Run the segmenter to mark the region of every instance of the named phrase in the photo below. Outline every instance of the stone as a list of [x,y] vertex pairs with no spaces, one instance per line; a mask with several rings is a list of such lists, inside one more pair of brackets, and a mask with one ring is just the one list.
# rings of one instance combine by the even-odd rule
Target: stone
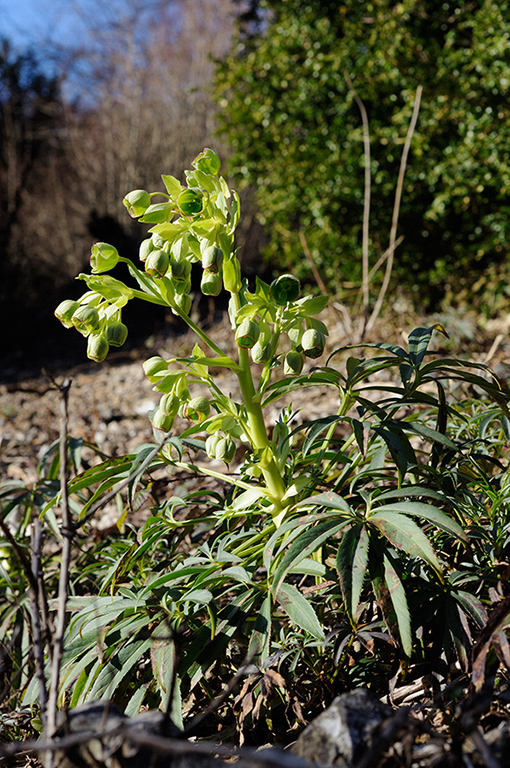
[[331,705],[307,726],[292,747],[292,753],[312,763],[323,766],[338,766],[345,768],[357,762],[365,751],[370,748],[383,721],[392,715],[391,708],[383,704],[366,689],[361,688],[336,697]]

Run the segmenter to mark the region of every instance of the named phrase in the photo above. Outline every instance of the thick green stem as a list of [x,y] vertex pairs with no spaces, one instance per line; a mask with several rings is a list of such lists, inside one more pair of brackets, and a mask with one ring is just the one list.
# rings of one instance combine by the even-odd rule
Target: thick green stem
[[[239,364],[241,371],[237,374],[246,411],[251,440],[254,448],[261,451],[271,446],[267,435],[262,409],[259,403],[253,400],[256,394],[251,372],[248,350],[239,348]],[[276,515],[282,510],[281,500],[286,490],[284,482],[274,457],[272,455],[262,468],[262,472],[273,501]]]
[[[249,436],[253,446],[257,451],[264,452],[267,448],[269,456],[264,456],[261,468],[263,476],[274,506],[273,515],[276,525],[281,524],[285,505],[282,501],[286,488],[277,463],[270,448],[270,442],[267,435],[266,426],[260,402],[254,400],[256,393],[251,371],[250,358],[247,349],[239,348],[239,370],[237,374],[243,400],[246,409],[249,431]],[[235,312],[239,311],[241,304],[239,293],[231,293]]]

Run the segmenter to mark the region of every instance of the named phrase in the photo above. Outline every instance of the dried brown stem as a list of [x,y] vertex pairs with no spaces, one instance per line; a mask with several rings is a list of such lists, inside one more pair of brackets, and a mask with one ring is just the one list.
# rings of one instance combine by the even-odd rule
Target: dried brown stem
[[413,111],[402,154],[395,196],[390,235],[389,251],[384,278],[376,303],[366,326],[365,330],[368,331],[372,329],[380,313],[382,306],[389,284],[392,272],[394,261],[394,254],[396,246],[396,236],[405,172],[413,134],[415,129],[418,117],[422,91],[423,89],[421,85],[417,87]]
[[350,76],[346,73],[345,77],[347,84],[360,111],[362,120],[364,148],[365,182],[362,239],[362,287],[363,303],[362,324],[359,333],[360,340],[363,338],[367,322],[369,309],[369,232],[370,210],[371,191],[370,150],[370,142],[369,125],[367,112],[363,102],[355,90]]
[[[68,435],[68,400],[71,378],[66,378],[59,388],[61,396],[60,458],[60,485],[61,491],[62,533],[63,539],[58,596],[57,613],[52,641],[49,691],[47,711],[47,732],[50,737],[55,733],[58,707],[58,694],[65,628],[67,602],[72,541],[74,532],[72,526],[68,495],[67,449]],[[49,753],[50,767],[53,756]]]

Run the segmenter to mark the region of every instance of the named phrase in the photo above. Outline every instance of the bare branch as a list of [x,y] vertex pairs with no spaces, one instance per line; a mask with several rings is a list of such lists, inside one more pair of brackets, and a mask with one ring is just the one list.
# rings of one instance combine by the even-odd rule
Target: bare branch
[[347,84],[360,111],[362,120],[363,130],[364,150],[365,182],[363,220],[362,249],[362,283],[363,305],[362,324],[359,333],[359,341],[363,338],[368,317],[369,307],[369,233],[371,186],[370,157],[370,141],[368,117],[366,109],[362,101],[354,88],[350,76],[346,73],[345,77]]
[[394,254],[396,246],[396,236],[405,171],[412,138],[416,125],[418,117],[422,91],[423,89],[421,85],[417,87],[412,116],[408,130],[402,153],[400,168],[397,183],[390,235],[389,251],[384,278],[377,300],[369,320],[366,326],[366,331],[369,331],[374,325],[381,311],[382,305],[390,280],[392,272],[394,260]]

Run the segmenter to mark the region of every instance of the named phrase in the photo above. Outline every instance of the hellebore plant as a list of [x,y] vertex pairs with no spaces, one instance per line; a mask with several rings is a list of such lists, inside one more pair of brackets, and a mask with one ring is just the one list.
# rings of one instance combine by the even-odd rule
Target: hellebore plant
[[[68,482],[72,498],[95,485],[99,486],[79,509],[78,521],[87,521],[99,496],[152,461],[150,469],[166,464],[221,480],[224,496],[211,490],[163,500],[119,559],[103,567],[99,594],[72,598],[61,696],[72,690],[71,705],[108,694],[126,681],[131,668],[151,649],[152,679],[135,688],[129,707],[133,713],[156,686],[164,704],[171,689],[176,693],[174,715],[179,709],[178,695],[189,693],[236,635],[260,668],[288,663],[290,671],[303,664],[313,689],[327,661],[331,680],[350,671],[342,662],[357,648],[391,647],[405,668],[412,657],[447,670],[456,658],[466,670],[472,641],[468,628],[483,625],[483,607],[470,575],[460,577],[477,483],[499,482],[499,468],[508,466],[501,435],[510,435],[509,394],[482,364],[432,356],[427,349],[434,330],[445,333],[440,325],[412,330],[406,348],[385,343],[357,345],[371,348],[375,357],[347,357],[344,372],[328,364],[303,372],[306,357],[315,362],[324,351],[328,330],[318,317],[328,299],[302,294],[298,279],[284,274],[268,285],[258,278],[253,293],[242,278],[233,238],[240,214],[238,197],[219,174],[219,158],[206,148],[186,173],[186,188],[175,177],[162,175],[166,193],[130,192],[123,201],[131,215],[150,225],[150,235],[140,246],[141,269],[106,243],[94,244],[91,257],[92,275],[79,275],[89,289],[79,301],[64,301],[55,312],[65,327],[74,327],[88,339],[88,357],[99,362],[127,338],[121,310],[134,297],[169,308],[186,322],[198,339],[190,356],[178,358],[151,357],[142,367],[161,399],[151,418],[159,442],[91,468]],[[228,292],[233,343],[225,350],[189,317],[192,264],[202,264],[201,292],[209,297]],[[265,418],[266,408],[299,387],[332,385],[338,397],[337,412],[291,429],[292,407],[283,407],[274,425]],[[491,406],[473,433],[454,426],[467,421],[447,390],[450,383],[477,389]],[[183,461],[185,447],[230,465],[240,444],[246,448],[243,463],[235,474]],[[173,632],[185,626],[190,640],[183,649],[176,687],[172,684],[175,656]],[[223,392],[213,373],[218,367],[230,370],[237,378],[240,399]],[[139,288],[131,287],[105,273],[123,262]],[[92,619],[100,626],[108,656],[98,660],[96,627],[82,640]],[[181,514],[191,498],[202,507],[198,517]],[[171,434],[177,414],[191,424],[179,435]],[[133,564],[131,587],[119,582]],[[492,461],[488,479],[480,453]],[[109,607],[107,616],[98,615],[99,600]],[[488,429],[499,435],[487,449]],[[202,540],[187,535],[200,528]]]
[[[326,297],[300,296],[300,283],[293,275],[282,275],[269,285],[258,279],[253,294],[242,277],[234,246],[234,235],[240,214],[239,198],[219,174],[220,162],[213,150],[205,149],[193,162],[193,170],[186,172],[187,188],[172,176],[161,176],[167,193],[133,190],[123,200],[130,215],[150,225],[150,236],[140,244],[140,259],[144,266],[143,271],[107,243],[95,243],[91,256],[92,275],[78,275],[90,289],[79,302],[65,301],[54,312],[66,327],[74,327],[88,339],[87,355],[98,363],[106,358],[110,346],[122,346],[128,332],[121,320],[122,310],[129,300],[137,298],[167,307],[187,323],[199,340],[190,357],[165,360],[157,356],[147,360],[143,369],[156,390],[162,394],[160,403],[152,418],[154,429],[169,433],[178,412],[190,420],[193,425],[183,437],[189,437],[199,431],[212,435],[204,444],[209,457],[230,462],[234,456],[236,440],[248,445],[252,476],[262,478],[257,487],[261,505],[278,527],[284,519],[290,503],[295,501],[284,475],[285,456],[280,456],[274,441],[268,437],[268,426],[264,418],[264,400],[276,369],[280,368],[285,376],[294,377],[301,373],[306,357],[317,359],[324,351],[327,328],[316,316],[326,307]],[[200,261],[203,270],[200,287],[203,295],[216,296],[224,289],[230,294],[229,315],[237,349],[236,360],[218,346],[190,317],[191,265]],[[209,369],[218,367],[230,369],[237,377],[242,401],[238,404],[219,390]],[[120,262],[125,264],[140,288],[134,289],[106,274]],[[193,397],[191,390],[196,383],[207,385],[210,395],[209,399]],[[253,362],[263,367],[255,378]],[[246,488],[239,480],[229,477],[228,481]],[[281,351],[284,338],[287,352]]]

